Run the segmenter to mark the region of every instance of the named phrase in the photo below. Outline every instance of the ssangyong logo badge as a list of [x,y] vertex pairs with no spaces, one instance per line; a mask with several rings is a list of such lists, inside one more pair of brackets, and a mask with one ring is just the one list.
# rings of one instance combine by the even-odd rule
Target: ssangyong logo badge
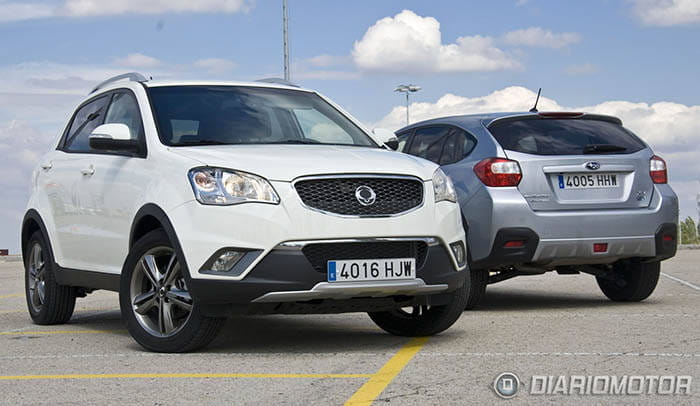
[[376,193],[370,187],[362,185],[358,187],[355,192],[355,196],[358,202],[363,206],[370,206],[374,204],[376,200]]
[[598,162],[592,161],[585,163],[585,167],[590,170],[598,170],[600,167],[600,163]]

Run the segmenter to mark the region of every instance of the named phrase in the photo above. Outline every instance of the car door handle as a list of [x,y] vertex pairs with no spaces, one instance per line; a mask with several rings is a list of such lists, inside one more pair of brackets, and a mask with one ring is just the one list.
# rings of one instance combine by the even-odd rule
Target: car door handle
[[49,171],[52,167],[52,163],[50,162],[46,163],[44,163],[40,164],[40,167],[45,171]]
[[90,167],[81,170],[82,175],[87,176],[92,176],[95,172],[94,166],[92,165],[88,166]]

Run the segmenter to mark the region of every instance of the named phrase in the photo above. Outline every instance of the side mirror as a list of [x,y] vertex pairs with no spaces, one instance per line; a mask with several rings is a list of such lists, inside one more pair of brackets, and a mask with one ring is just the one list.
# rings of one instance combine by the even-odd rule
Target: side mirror
[[376,128],[372,130],[375,140],[381,144],[393,150],[397,150],[399,146],[398,139],[393,132],[387,129],[380,128]]
[[89,137],[89,144],[92,149],[102,151],[140,153],[140,144],[138,140],[132,138],[130,130],[127,125],[118,123],[102,124],[94,129]]

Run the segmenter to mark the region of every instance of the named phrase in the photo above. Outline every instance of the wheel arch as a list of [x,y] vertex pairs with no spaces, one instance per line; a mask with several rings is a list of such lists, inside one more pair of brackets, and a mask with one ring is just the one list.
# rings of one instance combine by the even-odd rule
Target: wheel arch
[[157,205],[152,203],[148,203],[141,207],[137,212],[132,223],[129,239],[129,249],[144,235],[156,229],[163,229],[179,256],[185,271],[186,278],[190,277],[186,260],[174,227],[166,213],[162,208]]
[[23,218],[21,230],[21,252],[24,258],[29,240],[36,231],[40,231],[43,235],[53,258],[53,251],[51,239],[43,220],[38,212],[34,209],[29,209]]

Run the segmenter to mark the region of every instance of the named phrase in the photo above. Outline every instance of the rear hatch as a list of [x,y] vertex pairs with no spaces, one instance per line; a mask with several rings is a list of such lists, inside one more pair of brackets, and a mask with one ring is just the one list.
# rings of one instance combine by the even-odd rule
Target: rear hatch
[[522,172],[522,179],[518,188],[533,210],[545,211],[550,210],[621,209],[649,207],[653,192],[653,183],[649,173],[649,163],[652,153],[640,139],[622,126],[620,121],[612,117],[576,113],[566,114],[558,113],[554,114],[543,113],[496,120],[487,127],[504,150],[508,159],[518,161]]

